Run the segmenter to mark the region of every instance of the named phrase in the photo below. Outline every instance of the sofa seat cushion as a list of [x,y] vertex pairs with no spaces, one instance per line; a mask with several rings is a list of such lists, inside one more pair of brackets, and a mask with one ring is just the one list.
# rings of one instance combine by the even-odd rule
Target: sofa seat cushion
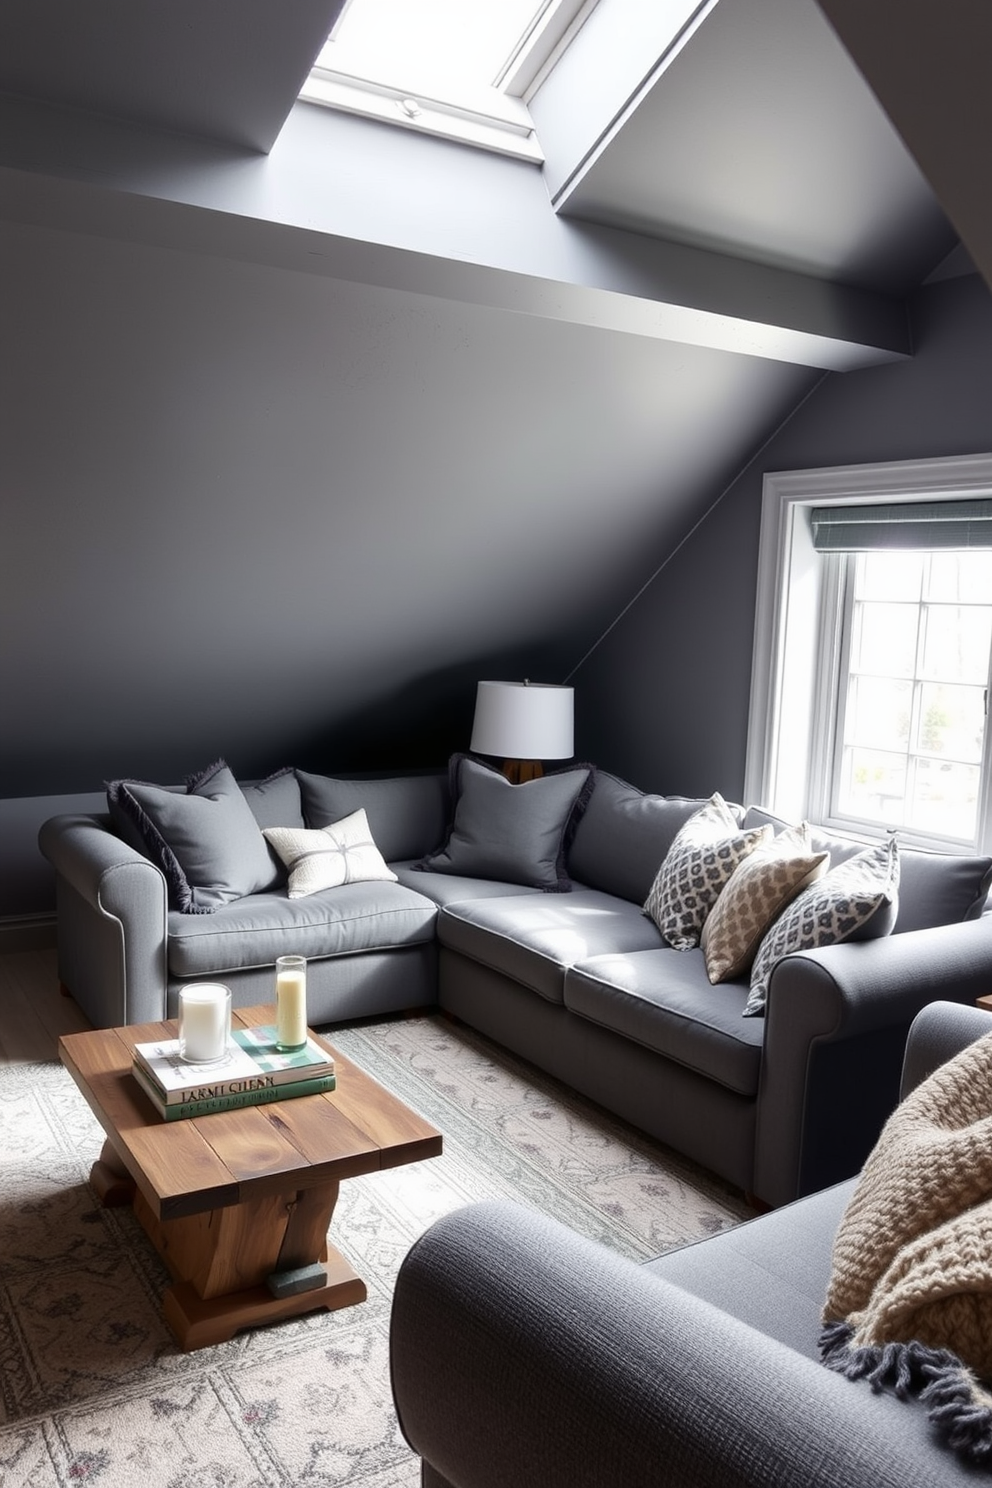
[[567,968],[612,949],[640,950],[659,945],[661,939],[653,924],[630,902],[594,890],[576,888],[566,900],[537,895],[458,902],[441,907],[438,919],[438,938],[441,944],[512,978],[553,1003],[563,1002],[564,979]]
[[818,1362],[822,1307],[830,1279],[833,1240],[857,1180],[851,1179],[715,1236],[710,1237],[646,1263],[648,1270]]
[[212,975],[245,968],[272,965],[279,954],[294,953],[313,959],[408,946],[433,940],[437,910],[433,902],[394,882],[378,881],[349,884],[290,900],[284,890],[249,896],[219,908],[209,916],[191,916],[171,912],[168,921],[170,975],[177,977]]
[[741,1017],[748,994],[747,982],[725,982],[713,987],[708,979],[702,951],[678,952],[667,947],[624,954],[608,954],[573,965],[564,978],[564,1004],[570,1011],[658,1053],[745,1096],[754,1097],[757,1092],[763,1038],[760,1023]]
[[543,891],[500,880],[479,879],[454,874],[429,872],[418,868],[413,861],[393,861],[389,865],[401,883],[431,900],[438,906],[462,901],[501,897],[523,897],[531,895],[538,899],[543,896]]

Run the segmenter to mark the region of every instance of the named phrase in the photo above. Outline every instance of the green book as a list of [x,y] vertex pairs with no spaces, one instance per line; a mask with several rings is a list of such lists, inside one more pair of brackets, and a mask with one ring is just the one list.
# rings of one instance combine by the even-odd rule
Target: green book
[[319,1076],[324,1077],[334,1073],[334,1057],[310,1035],[304,1048],[293,1052],[282,1052],[276,1046],[276,1027],[269,1025],[251,1029],[234,1029],[225,1057],[207,1066],[192,1064],[180,1058],[178,1038],[135,1044],[133,1052],[134,1063],[159,1099],[166,1105],[185,1105],[198,1101],[242,1093],[255,1088],[283,1086]]
[[337,1079],[333,1073],[301,1079],[294,1082],[245,1090],[194,1101],[167,1104],[139,1065],[133,1064],[132,1071],[134,1078],[161,1118],[168,1121],[188,1118],[331,1091],[335,1089]]
[[301,1078],[315,1066],[333,1066],[332,1056],[309,1035],[303,1048],[293,1052],[279,1051],[277,1044],[277,1028],[273,1025],[262,1025],[248,1028],[237,1028],[232,1031],[233,1041],[251,1057],[260,1070],[284,1077],[293,1072],[295,1078]]

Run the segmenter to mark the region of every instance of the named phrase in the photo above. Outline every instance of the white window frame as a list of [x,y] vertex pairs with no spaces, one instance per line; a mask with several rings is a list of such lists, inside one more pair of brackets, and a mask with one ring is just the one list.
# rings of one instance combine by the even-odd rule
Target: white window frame
[[529,111],[521,100],[507,96],[494,89],[480,91],[471,104],[465,100],[455,103],[432,96],[429,92],[410,85],[390,85],[323,68],[314,68],[299,95],[302,101],[377,120],[431,136],[445,138],[538,164],[544,160]]
[[[808,513],[813,506],[949,500],[992,495],[992,453],[769,473],[764,476],[744,797],[789,820],[815,819],[823,791],[823,752],[833,749],[833,738],[825,738],[815,721],[828,715],[833,702],[824,695],[833,678],[818,667],[823,627],[829,627],[828,643],[839,645],[841,620],[837,583],[830,578],[830,556],[814,552]],[[986,777],[982,784],[976,846],[992,848],[992,792]],[[864,836],[874,835],[866,824]]]
[[298,97],[303,101],[344,111],[540,164],[544,157],[527,104],[576,35],[599,0],[543,0],[530,27],[511,56],[503,64],[492,86],[437,89],[437,84],[406,71],[404,77],[372,77],[352,66],[346,47],[340,51],[341,67],[314,66]]

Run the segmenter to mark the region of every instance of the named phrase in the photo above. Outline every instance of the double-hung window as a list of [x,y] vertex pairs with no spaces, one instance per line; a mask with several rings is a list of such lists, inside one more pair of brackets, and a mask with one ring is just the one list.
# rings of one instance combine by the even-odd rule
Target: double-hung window
[[992,654],[992,457],[965,458],[769,475],[765,485],[746,794],[789,817],[803,817],[869,839],[896,828],[902,841],[951,850],[992,846],[992,733],[986,725]]

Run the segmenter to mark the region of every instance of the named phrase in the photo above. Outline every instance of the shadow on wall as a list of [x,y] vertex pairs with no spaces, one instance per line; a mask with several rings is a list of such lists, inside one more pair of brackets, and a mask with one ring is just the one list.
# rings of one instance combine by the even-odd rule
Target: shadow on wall
[[424,674],[385,694],[359,712],[292,745],[289,763],[317,773],[428,769],[444,766],[452,753],[468,749],[472,729],[477,681],[486,679],[560,682],[564,658],[548,649],[532,649],[525,652],[493,654],[458,666]]
[[[491,655],[454,668],[430,672],[387,693],[363,710],[308,736],[286,739],[277,758],[257,754],[241,740],[221,741],[217,753],[224,756],[240,780],[260,779],[289,764],[318,773],[358,773],[443,768],[452,752],[469,749],[477,683],[480,679],[558,681],[563,670],[562,656],[536,648],[525,653]],[[48,816],[73,811],[103,811],[106,795],[99,789],[85,794],[30,795],[0,799],[0,923],[23,917],[50,916],[54,910],[54,875],[36,846],[38,829]],[[58,759],[53,775],[92,776],[95,786],[119,773],[165,785],[180,785],[192,770],[204,769],[211,761],[206,755],[190,764],[188,744],[178,741],[157,751],[154,759],[129,758],[126,771],[90,769],[90,761]]]

